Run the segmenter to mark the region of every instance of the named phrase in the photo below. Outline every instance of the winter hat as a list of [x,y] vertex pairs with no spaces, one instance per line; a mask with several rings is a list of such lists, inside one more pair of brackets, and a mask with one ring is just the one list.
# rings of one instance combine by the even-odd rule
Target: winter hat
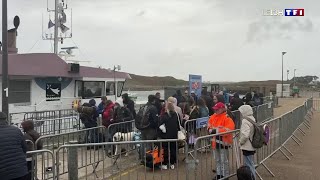
[[96,105],[96,101],[93,99],[92,98],[89,102],[89,103],[91,106],[95,106]]
[[124,106],[122,98],[118,98],[115,103],[115,104],[119,104],[120,107],[123,107]]

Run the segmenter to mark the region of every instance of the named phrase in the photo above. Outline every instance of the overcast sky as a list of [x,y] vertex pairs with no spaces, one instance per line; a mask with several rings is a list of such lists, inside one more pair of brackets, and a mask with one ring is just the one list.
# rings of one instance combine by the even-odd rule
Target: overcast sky
[[[281,79],[281,51],[289,52],[284,56],[285,78],[287,69],[291,70],[289,78],[293,77],[293,69],[297,69],[297,76],[306,75],[319,75],[320,64],[319,57],[320,35],[319,30],[320,16],[319,11],[320,1],[312,0],[284,0],[278,1],[260,0],[126,0],[68,0],[69,7],[73,8],[73,40],[66,40],[62,47],[75,45],[81,48],[76,59],[83,60],[91,60],[91,66],[111,67],[120,63],[123,71],[141,75],[156,76],[171,76],[187,80],[189,74],[198,74],[203,76],[203,80],[210,81],[235,81]],[[45,0],[8,0],[9,12],[9,24],[11,28],[14,15],[20,15],[21,23],[19,28],[18,45],[19,53],[42,52],[52,52],[52,44],[48,41],[43,41],[41,37],[42,31],[42,13],[45,27],[48,21],[46,10],[47,5]],[[262,11],[268,9],[284,9],[287,8],[305,8],[305,17],[276,17],[262,16]]]

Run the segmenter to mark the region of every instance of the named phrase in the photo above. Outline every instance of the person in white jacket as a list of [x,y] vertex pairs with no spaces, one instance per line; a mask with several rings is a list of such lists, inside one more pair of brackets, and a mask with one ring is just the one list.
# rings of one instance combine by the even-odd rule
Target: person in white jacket
[[240,132],[240,149],[242,150],[244,158],[244,165],[249,167],[251,171],[255,178],[255,174],[254,155],[256,151],[256,150],[252,145],[251,140],[253,139],[254,131],[254,125],[246,119],[249,119],[255,122],[256,122],[255,118],[253,116],[253,110],[251,106],[247,105],[244,105],[240,107],[239,110],[242,116],[242,122]]

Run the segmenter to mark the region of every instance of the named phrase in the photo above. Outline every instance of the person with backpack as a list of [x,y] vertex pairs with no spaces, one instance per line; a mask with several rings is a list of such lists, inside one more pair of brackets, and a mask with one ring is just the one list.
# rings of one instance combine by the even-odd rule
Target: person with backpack
[[[131,112],[128,108],[124,106],[123,101],[120,97],[115,103],[113,112],[113,122],[111,123],[118,123],[131,121],[133,118],[133,116]],[[114,127],[116,132],[126,133],[131,132],[133,131],[131,123],[125,123],[121,125],[119,126],[121,127]]]
[[[155,95],[149,95],[147,104],[145,106],[141,107],[136,116],[135,121],[135,127],[141,131],[141,140],[156,140],[158,136],[157,136],[159,124],[159,118],[158,111],[154,104],[156,99]],[[152,149],[151,144],[148,144],[142,143],[140,147],[140,154],[139,158],[141,159],[141,163],[144,164],[145,160],[146,150],[148,150]]]
[[[229,176],[229,147],[230,149],[233,142],[233,135],[231,132],[230,134],[226,134],[217,136],[214,136],[212,140],[212,147],[215,151],[216,159],[215,157],[216,163],[216,179],[220,179]],[[226,108],[225,104],[218,102],[212,109],[216,112],[210,118],[208,122],[208,130],[209,134],[213,134],[224,133],[228,131],[231,131],[235,129],[235,125],[232,119],[227,115]]]
[[[95,105],[96,103],[94,99],[92,99],[88,102],[90,103],[84,103],[80,109],[80,119],[83,124],[85,129],[97,127],[97,119],[99,116],[99,114]],[[98,136],[98,131],[95,129],[90,129],[86,135],[86,142],[89,143],[93,143],[97,142]],[[88,148],[89,150],[89,147]]]
[[242,150],[244,162],[244,165],[249,167],[251,171],[255,178],[255,175],[254,155],[256,151],[252,144],[255,132],[254,124],[256,121],[254,117],[253,116],[253,110],[251,106],[247,105],[244,105],[239,108],[239,110],[243,118],[242,121],[240,132],[240,139],[239,141],[240,145],[240,149]]
[[126,107],[127,108],[129,109],[133,117],[133,119],[135,118],[136,114],[135,108],[135,104],[133,100],[131,100],[131,99],[128,94],[129,93],[126,93],[122,95],[123,103]]

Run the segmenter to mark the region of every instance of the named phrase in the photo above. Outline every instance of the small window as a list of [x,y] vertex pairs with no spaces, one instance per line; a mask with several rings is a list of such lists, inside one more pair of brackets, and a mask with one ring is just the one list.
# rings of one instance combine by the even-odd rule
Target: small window
[[106,94],[107,96],[114,95],[115,95],[115,83],[113,82],[107,82],[106,87]]
[[83,99],[98,98],[102,96],[103,96],[104,82],[92,81],[77,81],[76,83],[78,95],[78,97],[82,97]]
[[123,89],[124,85],[125,82],[121,81],[120,80],[117,84],[117,95],[119,98],[122,94]]
[[9,83],[10,87],[9,88],[9,98],[8,100],[10,104],[27,103],[31,103],[31,81],[25,80],[10,80]]

